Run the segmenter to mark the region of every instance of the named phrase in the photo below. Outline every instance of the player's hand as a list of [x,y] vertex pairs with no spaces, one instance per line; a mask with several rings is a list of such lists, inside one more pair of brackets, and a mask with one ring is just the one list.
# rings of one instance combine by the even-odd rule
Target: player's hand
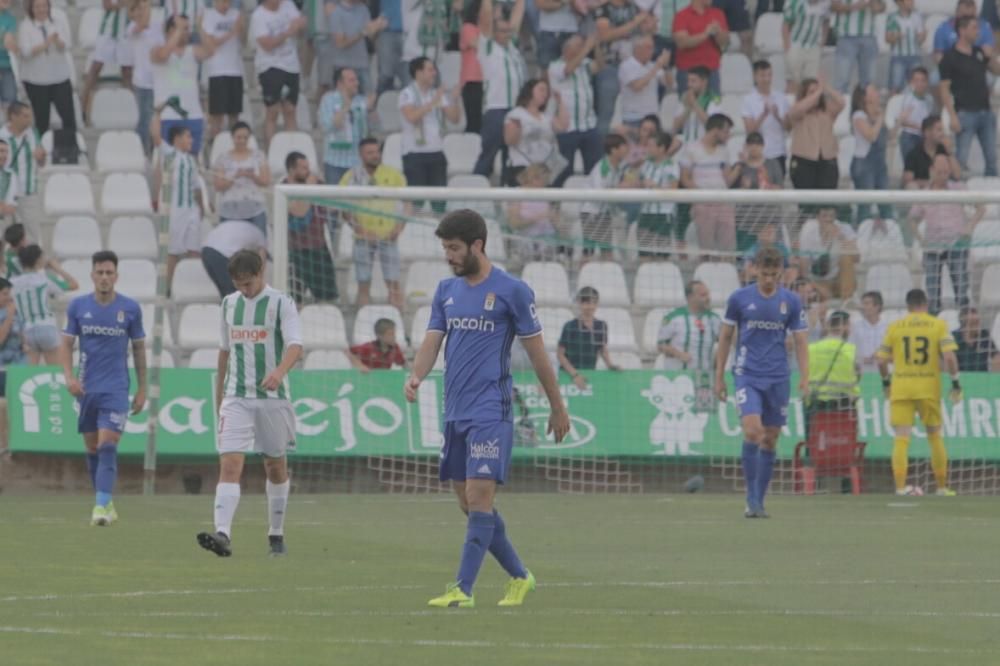
[[146,401],[146,394],[145,389],[141,388],[137,390],[137,391],[133,399],[131,410],[131,415],[136,415],[141,412],[145,405]]
[[68,390],[73,396],[79,398],[84,396],[85,392],[80,383],[79,380],[74,377],[67,380],[66,385]]
[[550,415],[547,431],[547,434],[553,435],[556,443],[561,442],[569,431],[570,425],[569,416],[567,411],[563,406],[557,409],[553,409]]
[[581,390],[587,389],[588,384],[586,378],[579,374],[573,377],[573,382],[575,386]]
[[421,381],[415,375],[409,375],[404,385],[404,391],[407,401],[413,403],[417,400],[418,391]]
[[261,383],[260,386],[266,390],[271,391],[276,391],[283,381],[283,374],[277,370],[276,370],[269,373]]
[[957,404],[963,400],[964,394],[961,388],[957,389],[951,389],[949,393],[949,397],[952,404]]
[[720,402],[726,402],[728,397],[728,390],[724,379],[720,378],[716,380],[715,390],[715,394],[717,398]]
[[807,375],[806,377],[800,377],[799,384],[799,388],[798,386],[800,396],[804,399],[808,396],[810,389]]

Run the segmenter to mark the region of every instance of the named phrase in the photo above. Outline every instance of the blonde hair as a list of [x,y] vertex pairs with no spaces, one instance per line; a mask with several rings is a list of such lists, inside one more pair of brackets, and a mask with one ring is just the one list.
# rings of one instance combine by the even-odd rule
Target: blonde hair
[[546,165],[540,163],[536,163],[528,166],[518,174],[517,179],[520,184],[525,185],[529,180],[540,179],[548,186],[551,175],[550,171]]

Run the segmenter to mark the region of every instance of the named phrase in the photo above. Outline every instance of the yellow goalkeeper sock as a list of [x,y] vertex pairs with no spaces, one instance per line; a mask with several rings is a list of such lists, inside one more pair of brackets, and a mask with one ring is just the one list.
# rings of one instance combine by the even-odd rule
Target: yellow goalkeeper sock
[[948,461],[942,435],[940,431],[927,435],[931,456],[932,469],[935,477],[936,483],[938,489],[943,489],[948,487]]
[[895,436],[892,457],[892,467],[895,484],[897,490],[903,490],[906,484],[907,473],[908,469],[908,448],[910,437]]

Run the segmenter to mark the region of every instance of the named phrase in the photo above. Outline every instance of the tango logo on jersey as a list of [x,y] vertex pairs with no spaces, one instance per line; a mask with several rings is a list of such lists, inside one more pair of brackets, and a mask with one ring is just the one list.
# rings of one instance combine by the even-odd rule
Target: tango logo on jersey
[[785,323],[781,321],[753,320],[749,320],[746,325],[748,330],[752,330],[757,329],[773,331],[783,331],[785,328]]
[[259,342],[267,339],[268,333],[266,329],[260,328],[233,328],[230,332],[230,340],[233,342]]
[[494,292],[489,292],[486,296],[484,303],[484,310],[489,311],[494,311],[495,302],[496,298]]
[[469,457],[479,459],[488,459],[499,460],[500,456],[500,448],[498,444],[498,438],[480,443],[474,443],[470,444]]
[[447,319],[447,325],[448,331],[453,329],[475,331],[481,331],[487,333],[495,332],[495,322],[484,317],[475,318],[469,317],[460,318],[456,317]]
[[108,326],[92,325],[85,324],[81,326],[81,335],[92,335],[118,337],[123,336],[127,334],[125,330],[120,328]]

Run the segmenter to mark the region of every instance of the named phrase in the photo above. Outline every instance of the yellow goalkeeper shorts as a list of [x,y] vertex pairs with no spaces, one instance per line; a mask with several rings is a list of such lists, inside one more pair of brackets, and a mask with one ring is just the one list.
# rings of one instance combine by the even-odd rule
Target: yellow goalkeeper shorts
[[942,423],[940,407],[940,400],[934,399],[903,399],[890,401],[890,418],[892,426],[912,426],[914,422],[914,415],[919,414],[922,424],[926,427],[939,427]]

